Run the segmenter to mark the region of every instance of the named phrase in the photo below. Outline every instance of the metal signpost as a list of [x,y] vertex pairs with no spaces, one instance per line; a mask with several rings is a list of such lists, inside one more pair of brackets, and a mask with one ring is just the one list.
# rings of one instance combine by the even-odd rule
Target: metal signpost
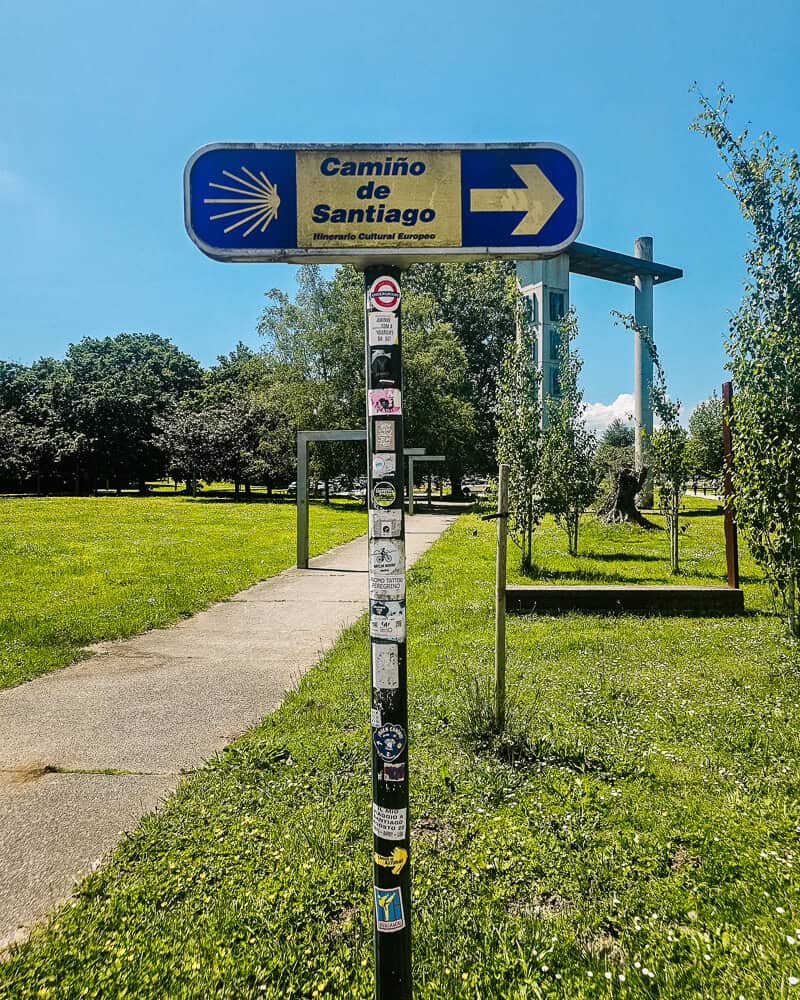
[[583,220],[583,183],[580,165],[571,152],[553,143],[451,145],[357,145],[216,144],[202,148],[191,157],[185,169],[185,221],[190,237],[207,256],[226,261],[349,262],[364,271],[369,539],[369,578],[373,805],[373,912],[377,1000],[408,1000],[411,996],[411,926],[406,648],[406,616],[400,267],[421,260],[469,261],[490,257],[533,259],[557,255],[576,239]]

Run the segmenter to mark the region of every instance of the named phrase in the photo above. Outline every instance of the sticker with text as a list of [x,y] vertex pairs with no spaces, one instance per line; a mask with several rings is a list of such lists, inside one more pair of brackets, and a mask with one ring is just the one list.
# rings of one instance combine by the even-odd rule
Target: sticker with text
[[372,663],[373,669],[372,686],[377,689],[397,689],[399,685],[399,653],[398,646],[394,644],[388,644],[372,643]]
[[406,834],[407,814],[407,808],[398,809],[386,807],[373,803],[372,827],[374,835],[386,840],[393,841],[403,840]]
[[404,752],[407,740],[406,733],[403,727],[394,723],[387,723],[377,728],[373,733],[373,742],[378,756],[385,762],[393,762]]
[[396,314],[384,312],[370,312],[369,317],[369,346],[392,346],[398,344],[398,322]]
[[369,534],[371,538],[398,538],[401,530],[402,510],[378,509],[369,512]]
[[396,492],[394,484],[388,480],[383,479],[374,483],[372,489],[372,499],[374,507],[384,508],[388,508],[395,502],[396,496]]
[[404,574],[390,576],[375,576],[369,578],[369,599],[380,601],[402,601],[406,595],[406,578]]
[[405,560],[404,541],[400,539],[395,540],[378,538],[369,540],[369,566],[371,574],[378,574],[387,576],[402,574],[405,568]]
[[385,388],[371,389],[368,392],[369,415],[373,416],[394,415],[399,415],[401,412],[401,393],[399,389]]
[[405,605],[403,601],[388,601],[370,600],[370,635],[374,638],[394,639],[401,641],[405,639],[406,628]]
[[396,470],[396,455],[392,452],[387,453],[374,453],[372,459],[372,473],[373,477],[382,477],[388,475],[394,474]]
[[398,931],[406,927],[402,901],[401,887],[391,888],[383,888],[375,886],[374,891],[376,928],[378,932],[388,933]]
[[371,725],[373,728],[377,728],[381,727],[382,723],[382,714],[380,709],[372,708],[371,711]]
[[375,420],[374,425],[374,451],[395,451],[395,425],[394,421],[386,420]]
[[374,852],[374,863],[380,867],[390,869],[394,875],[399,875],[408,860],[408,851],[400,846],[394,848],[389,856]]

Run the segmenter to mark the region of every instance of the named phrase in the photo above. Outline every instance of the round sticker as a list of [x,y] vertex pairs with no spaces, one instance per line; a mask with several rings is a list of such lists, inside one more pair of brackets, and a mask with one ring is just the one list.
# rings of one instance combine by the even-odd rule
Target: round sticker
[[380,276],[370,286],[368,297],[369,305],[374,309],[386,312],[395,312],[399,306],[401,295],[399,283],[392,276]]
[[373,503],[379,507],[390,507],[395,500],[396,496],[396,491],[394,485],[390,482],[386,480],[382,480],[375,483],[373,487],[372,494]]
[[406,733],[401,725],[388,723],[373,731],[373,741],[378,755],[384,762],[393,762],[401,755],[406,745]]

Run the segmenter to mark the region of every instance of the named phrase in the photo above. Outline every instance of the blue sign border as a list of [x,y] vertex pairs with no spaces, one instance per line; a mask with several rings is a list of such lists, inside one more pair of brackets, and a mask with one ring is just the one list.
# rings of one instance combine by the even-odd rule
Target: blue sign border
[[[188,235],[203,253],[216,260],[237,262],[350,263],[361,267],[383,261],[400,265],[428,261],[467,261],[498,257],[517,259],[538,259],[557,256],[575,241],[582,228],[584,211],[583,172],[580,162],[572,151],[557,143],[537,142],[424,144],[388,143],[237,143],[221,142],[204,145],[191,156],[184,170],[184,220]],[[524,243],[451,247],[314,247],[310,248],[265,246],[224,248],[210,244],[193,226],[191,215],[191,186],[193,169],[200,159],[217,150],[236,150],[245,155],[253,151],[271,151],[293,155],[298,150],[372,152],[455,151],[459,152],[492,151],[501,153],[525,152],[530,154],[530,162],[540,162],[540,155],[549,151],[567,158],[574,171],[575,197],[575,223],[566,236],[554,244],[530,245]],[[295,193],[282,208],[294,210],[295,215],[290,226],[296,226]],[[542,232],[557,228],[559,209]],[[470,189],[461,184],[462,215]],[[509,186],[519,186],[510,179]],[[550,170],[544,170],[553,181]]]

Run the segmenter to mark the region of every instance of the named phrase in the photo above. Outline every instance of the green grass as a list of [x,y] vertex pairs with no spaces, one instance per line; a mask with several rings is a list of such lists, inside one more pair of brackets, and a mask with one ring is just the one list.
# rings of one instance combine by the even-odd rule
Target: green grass
[[[0,497],[0,579],[4,591],[0,609],[0,687],[13,685],[71,662],[92,641],[125,636],[173,622],[293,564],[295,557],[295,506],[278,503],[240,503],[177,497],[125,498],[54,498]],[[309,523],[312,554],[342,543],[365,531],[366,515],[355,507],[339,501],[328,508],[312,504]]]
[[[513,701],[508,734],[500,741],[486,731],[486,702],[492,659],[493,525],[464,516],[409,573],[410,738],[412,791],[415,997],[430,999],[632,998],[668,1000],[792,997],[791,977],[800,977],[799,823],[800,660],[778,620],[760,610],[740,619],[658,619],[525,616],[509,619],[509,675]],[[352,628],[279,709],[207,768],[185,779],[160,814],[146,817],[105,866],[84,883],[76,900],[0,967],[1,998],[371,998],[370,779],[366,627],[363,621]],[[707,518],[698,544],[721,545],[720,519]],[[653,554],[661,540],[650,534],[642,553]]]

